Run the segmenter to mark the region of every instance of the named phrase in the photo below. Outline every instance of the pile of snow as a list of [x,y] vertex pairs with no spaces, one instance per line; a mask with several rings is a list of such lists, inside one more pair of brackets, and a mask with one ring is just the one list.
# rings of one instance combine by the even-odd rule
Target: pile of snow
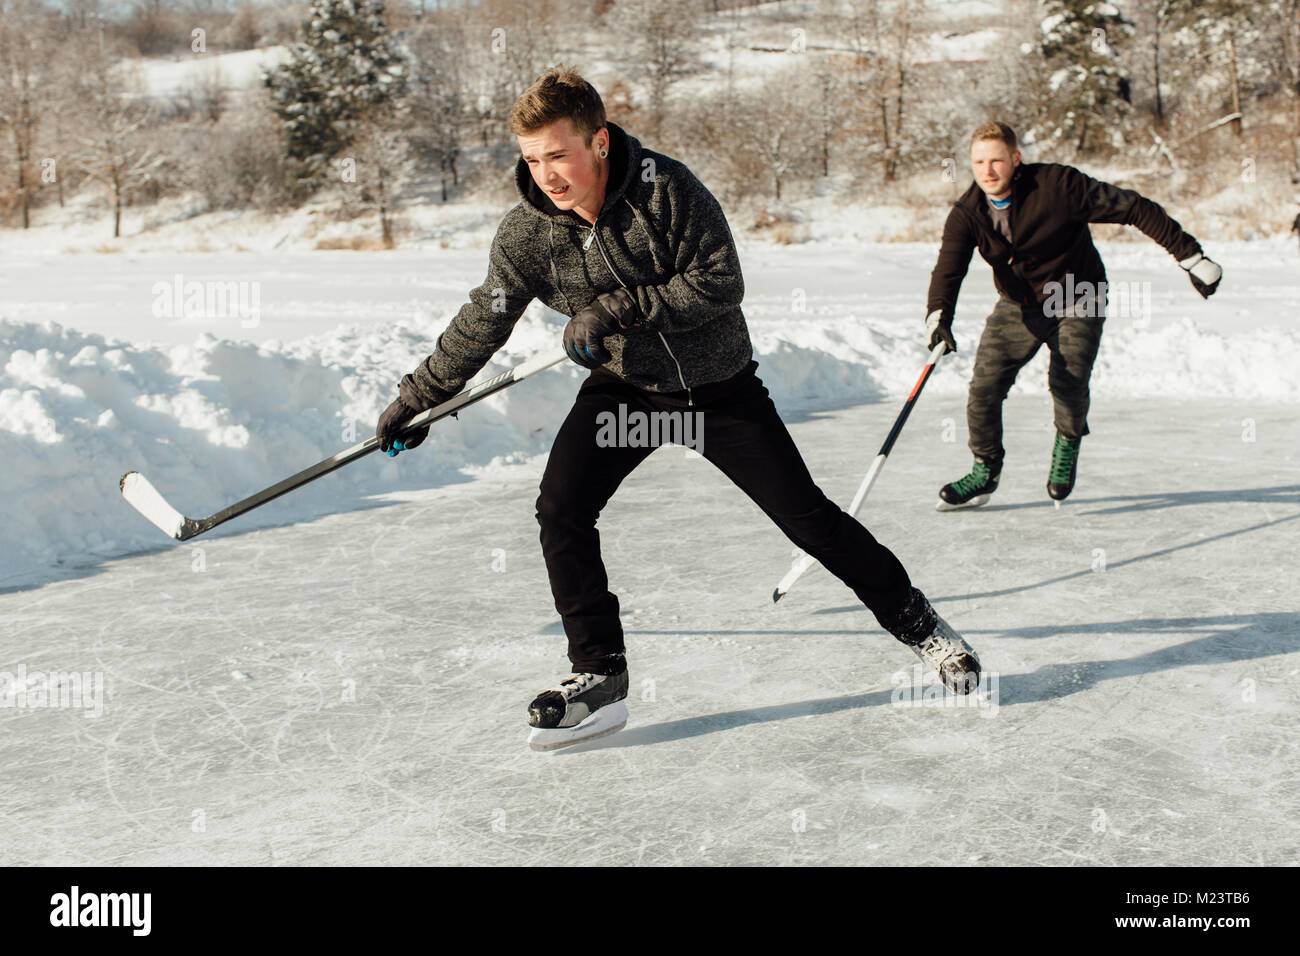
[[[352,325],[285,344],[236,342],[204,334],[191,344],[171,347],[135,345],[63,328],[56,323],[0,322],[0,455],[6,463],[6,493],[0,503],[7,548],[0,560],[0,585],[31,582],[58,564],[80,565],[165,543],[163,538],[120,498],[117,479],[127,471],[140,470],[182,513],[203,516],[365,438],[415,356],[428,353],[449,314],[375,326]],[[394,459],[368,458],[237,520],[235,531],[367,506],[366,496],[460,481],[489,465],[522,461],[546,451],[585,372],[568,364],[521,384],[436,427],[424,449]],[[840,406],[876,399],[899,400],[910,388],[923,360],[915,322],[815,310],[793,322],[756,304],[750,321],[761,374],[779,406],[786,411]],[[1204,331],[1187,321],[1148,330],[1128,326],[1108,331],[1094,379],[1094,394],[1112,396],[1226,396],[1235,400],[1300,401],[1300,381],[1294,373],[1300,351],[1300,333],[1278,329],[1226,335]],[[564,318],[535,303],[482,376],[496,374],[559,342]],[[970,373],[968,348],[933,379],[933,392],[960,393]],[[1027,392],[1045,391],[1045,349],[1016,387]]]

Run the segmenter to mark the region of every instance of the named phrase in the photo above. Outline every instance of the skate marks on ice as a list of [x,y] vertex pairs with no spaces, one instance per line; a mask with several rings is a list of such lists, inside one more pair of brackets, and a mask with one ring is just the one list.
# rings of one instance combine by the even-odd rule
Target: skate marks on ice
[[[1157,558],[1166,557],[1175,553],[1212,544],[1300,519],[1300,513],[1287,516],[1182,543],[1139,555],[1109,562],[1107,568],[1112,570]],[[935,603],[965,601],[1003,597],[1074,581],[1087,579],[1096,572],[1094,568],[1086,568],[1032,583],[985,591],[970,591],[963,595],[930,595],[930,600]],[[819,608],[810,612],[818,615],[862,612],[861,605],[845,605],[837,607]]]
[[[1127,635],[1139,634],[1175,637],[1191,633],[1203,636],[1126,656],[1045,664],[1029,672],[1001,671],[998,676],[998,707],[1044,703],[1092,690],[1104,681],[1131,679],[1183,667],[1222,666],[1300,652],[1300,612],[1192,618],[1163,618],[991,630],[967,629],[972,639],[997,637],[1022,639],[1065,638],[1088,635],[1115,638],[1118,650]],[[779,704],[708,713],[657,723],[633,720],[634,727],[610,738],[574,745],[565,751],[647,746],[732,730],[740,727],[891,705],[894,701],[891,688],[842,696],[791,701]],[[727,634],[748,637],[789,638],[789,631],[707,631],[711,635]],[[801,635],[862,635],[858,632],[800,630]],[[657,632],[642,632],[628,637],[655,637]]]
[[[1208,489],[1193,491],[1104,496],[1102,497],[1073,494],[1063,502],[1064,510],[1073,511],[1080,516],[1089,516],[1156,511],[1168,508],[1217,504],[1252,503],[1300,506],[1300,485],[1280,485],[1269,487],[1249,487],[1237,489]],[[950,510],[986,513],[1026,510],[1052,510],[1054,502],[1050,500],[1018,501],[998,501],[996,494],[988,504],[975,508],[958,508]],[[1110,507],[1087,507],[1107,504],[1111,502],[1123,502]]]
[[[892,707],[889,676],[915,662],[864,610],[828,619],[813,612],[852,600],[830,575],[809,576],[790,605],[771,606],[770,583],[788,567],[788,544],[741,494],[704,464],[657,453],[616,497],[600,525],[614,587],[623,602],[631,672],[628,727],[612,737],[548,756],[526,750],[525,705],[568,667],[536,541],[536,478],[469,485],[386,508],[208,541],[204,569],[186,548],[114,563],[98,576],[1,597],[0,668],[105,670],[106,712],[96,721],[63,709],[1,712],[0,756],[23,772],[0,784],[0,832],[15,863],[551,864],[580,854],[596,863],[1256,864],[1294,859],[1300,787],[1294,727],[1300,666],[1288,564],[1295,523],[1282,523],[1124,566],[1125,555],[1154,553],[1204,530],[1208,538],[1285,517],[1272,502],[1175,509],[1179,521],[1133,522],[1123,515],[1050,523],[1051,535],[1027,532],[1028,511],[961,533],[927,509],[935,465],[920,429],[912,453],[902,444],[864,519],[930,593],[953,595],[944,612],[1002,677],[1003,705],[992,720],[973,710]],[[857,486],[856,437],[886,427],[893,408],[882,404],[809,423],[793,433],[828,494]],[[997,598],[965,598],[1088,567],[1096,546],[1110,551],[1108,570]],[[1011,405],[1009,423],[1037,422],[1041,408]],[[1260,468],[1259,485],[1283,485],[1288,477]],[[1141,441],[1135,426],[1116,435],[1116,445]],[[1253,477],[1233,472],[1232,489]]]
[[724,732],[747,726],[833,714],[837,712],[890,705],[891,691],[887,689],[840,697],[822,698],[703,714],[655,723],[637,722],[634,709],[628,728],[613,736],[574,745],[556,753],[575,753],[601,749],[618,749],[670,743],[704,735]]
[[[1106,681],[1141,681],[1142,677],[1183,668],[1211,667],[1217,674],[1234,672],[1234,665],[1300,653],[1300,613],[1278,612],[1194,618],[1160,618],[1080,624],[1001,629],[996,632],[999,637],[1019,639],[1068,638],[1075,636],[1109,637],[1116,650],[1134,649],[1126,639],[1134,635],[1182,636],[1188,633],[1204,635],[1126,656],[1043,664],[1029,673],[1002,673],[1000,683],[1000,707],[1049,702],[1093,690]],[[977,639],[982,632],[973,629],[968,632]]]

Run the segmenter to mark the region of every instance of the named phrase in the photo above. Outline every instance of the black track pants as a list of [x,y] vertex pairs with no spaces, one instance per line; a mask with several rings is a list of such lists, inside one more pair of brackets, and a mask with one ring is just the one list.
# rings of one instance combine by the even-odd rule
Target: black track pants
[[[659,394],[632,387],[611,373],[597,369],[583,385],[551,448],[537,505],[541,542],[556,606],[569,640],[569,656],[575,671],[598,670],[605,656],[625,652],[617,598],[609,589],[596,523],[600,512],[622,482],[653,450],[653,446],[632,447],[633,442],[654,437],[627,432],[628,441],[610,442],[610,425],[621,413],[628,422],[655,413],[675,413],[684,428],[684,415],[699,414],[691,445],[738,486],[777,524],[787,537],[847,584],[888,630],[910,593],[910,579],[898,559],[860,524],[832,502],[817,488],[752,363],[744,371],[726,381],[694,388],[694,407],[688,406],[685,393]],[[676,438],[663,426],[654,445]]]

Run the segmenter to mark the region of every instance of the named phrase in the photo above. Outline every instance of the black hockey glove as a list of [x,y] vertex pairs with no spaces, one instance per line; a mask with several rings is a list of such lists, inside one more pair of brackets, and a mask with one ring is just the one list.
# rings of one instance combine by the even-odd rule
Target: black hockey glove
[[403,425],[417,414],[446,400],[446,396],[438,395],[432,404],[417,391],[412,382],[412,376],[408,375],[403,378],[399,387],[399,397],[386,408],[379,418],[376,433],[381,449],[392,458],[402,451],[415,449],[427,438],[430,429],[427,425],[401,436]]
[[390,457],[396,456],[401,451],[413,449],[423,442],[429,432],[428,426],[413,431],[399,438],[403,425],[417,414],[419,410],[411,408],[398,398],[380,415],[376,431],[376,435],[380,442],[380,448]]
[[953,320],[951,316],[945,318],[940,311],[935,311],[926,318],[926,327],[929,333],[927,351],[933,350],[941,340],[946,344],[945,355],[957,351],[956,343],[951,330]]
[[634,297],[625,289],[621,288],[612,292],[601,294],[591,304],[576,312],[564,330],[564,349],[572,360],[585,368],[594,369],[608,362],[612,356],[604,347],[603,341],[606,336],[637,325],[641,319],[641,314]]
[[1180,266],[1188,272],[1191,283],[1200,296],[1206,299],[1215,292],[1222,278],[1222,268],[1200,252],[1180,262]]

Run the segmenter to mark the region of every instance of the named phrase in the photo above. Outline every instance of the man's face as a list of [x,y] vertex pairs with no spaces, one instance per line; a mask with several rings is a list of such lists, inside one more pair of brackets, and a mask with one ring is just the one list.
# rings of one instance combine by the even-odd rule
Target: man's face
[[538,130],[516,137],[522,154],[536,184],[548,195],[558,208],[588,214],[587,218],[594,219],[604,199],[607,165],[598,158],[598,149],[608,149],[609,131],[603,127],[595,133],[590,144],[584,143],[583,138],[574,128],[571,120],[564,118]]
[[1003,199],[1010,193],[1012,177],[1021,160],[1021,153],[1017,150],[1010,150],[1004,141],[994,139],[976,141],[971,147],[971,162],[975,181],[988,196],[994,199]]

